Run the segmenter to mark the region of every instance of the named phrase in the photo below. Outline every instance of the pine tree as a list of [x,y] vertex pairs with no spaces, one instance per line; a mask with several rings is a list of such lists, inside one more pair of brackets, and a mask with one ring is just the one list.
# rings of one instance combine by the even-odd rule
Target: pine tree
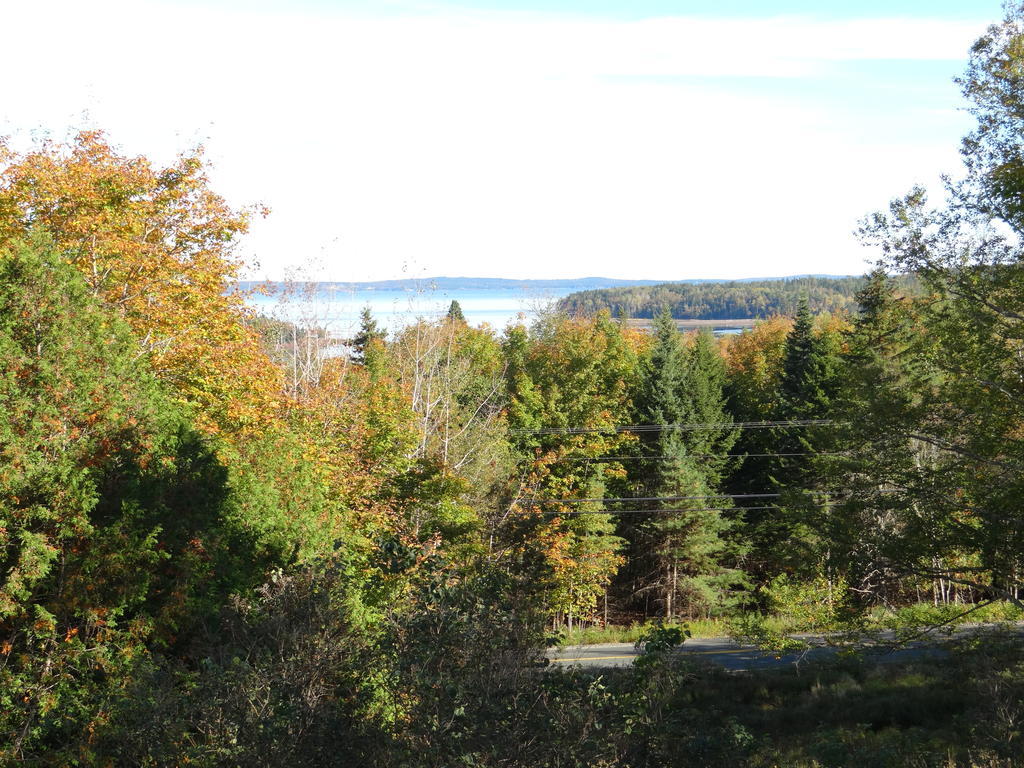
[[460,305],[457,300],[452,300],[446,316],[447,321],[458,323],[465,326],[467,322]]
[[[781,454],[768,462],[766,475],[757,479],[765,483],[764,488],[750,489],[754,493],[780,492],[778,506],[754,502],[751,507],[770,506],[770,509],[752,509],[746,517],[754,543],[755,559],[763,577],[769,578],[781,569],[810,565],[808,551],[813,545],[813,536],[807,527],[807,520],[820,506],[823,481],[815,461],[815,455],[828,451],[834,442],[834,434],[830,425],[797,427],[781,426],[772,429],[772,453]],[[806,301],[802,301],[792,329],[787,337],[777,408],[772,415],[775,421],[830,419],[840,380],[841,363],[838,339],[836,333],[817,333]]]
[[[715,494],[725,465],[722,457],[735,442],[737,433],[725,411],[724,366],[710,334],[701,334],[687,349],[668,311],[663,311],[656,320],[654,341],[635,403],[638,423],[664,425],[723,425],[690,429],[665,429],[641,434],[641,455],[635,475],[640,495],[705,497]],[[621,531],[630,543],[630,568],[624,576],[634,596],[657,590],[666,618],[679,615],[681,600],[690,612],[714,606],[737,574],[722,566],[728,548],[724,537],[731,525],[716,507],[723,506],[705,498],[664,503],[675,512],[626,519]]]
[[906,354],[915,333],[911,305],[897,298],[890,278],[880,269],[874,270],[858,297],[860,311],[851,329],[845,334],[844,377],[834,399],[833,412],[838,422],[833,428],[833,449],[842,451],[836,456],[820,456],[813,462],[818,476],[825,478],[828,487],[840,501],[817,520],[817,534],[829,543],[827,568],[842,575],[845,581],[858,589],[857,595],[878,595],[885,586],[878,578],[884,572],[875,558],[909,531],[903,524],[896,530],[892,509],[905,501],[878,490],[885,485],[906,487],[912,484],[907,478],[927,464],[932,447],[916,445],[906,435],[917,431],[920,414],[916,406],[915,362]]
[[352,338],[350,344],[353,350],[351,356],[353,361],[360,364],[369,365],[368,354],[375,343],[382,343],[386,337],[386,333],[378,328],[377,323],[372,314],[371,308],[368,304],[362,310],[360,316],[360,328],[356,336]]
[[687,371],[684,386],[689,393],[690,409],[689,417],[692,423],[721,426],[704,428],[687,433],[690,454],[702,457],[703,472],[710,485],[717,487],[722,481],[727,469],[732,462],[724,455],[732,449],[738,438],[739,431],[732,426],[733,418],[727,407],[725,394],[726,374],[725,365],[712,334],[706,330],[697,335],[688,352]]
[[838,381],[838,357],[835,349],[829,349],[829,340],[813,332],[813,321],[806,300],[802,300],[796,318],[795,324],[787,339],[786,353],[780,385],[781,397],[781,419],[819,419],[827,416]]

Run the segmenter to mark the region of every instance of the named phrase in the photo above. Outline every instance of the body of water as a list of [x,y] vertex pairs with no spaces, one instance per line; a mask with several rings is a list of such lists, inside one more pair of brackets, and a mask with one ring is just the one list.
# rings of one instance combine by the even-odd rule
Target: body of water
[[[338,338],[350,338],[358,330],[362,308],[369,307],[379,327],[392,332],[419,319],[436,320],[446,314],[453,300],[458,301],[467,322],[473,326],[487,324],[499,333],[511,323],[520,322],[531,323],[540,311],[552,308],[556,301],[579,288],[567,288],[561,291],[532,289],[528,287],[460,289],[425,288],[416,290],[350,289],[319,285],[313,289],[269,295],[252,294],[247,303],[262,314],[306,326],[324,327]],[[755,321],[681,321],[680,330],[691,331],[705,326],[718,335],[739,333]],[[632,320],[630,324],[647,329],[653,322],[649,320]]]
[[392,331],[414,322],[418,318],[434,320],[446,314],[452,301],[457,300],[468,323],[475,326],[485,323],[498,331],[520,318],[527,324],[533,320],[538,310],[550,307],[559,299],[572,291],[542,292],[525,289],[481,289],[459,290],[426,289],[416,290],[352,290],[321,287],[314,291],[299,291],[291,295],[251,295],[247,302],[263,314],[287,321],[324,327],[337,336],[349,337],[357,330],[362,309],[369,306],[378,326]]

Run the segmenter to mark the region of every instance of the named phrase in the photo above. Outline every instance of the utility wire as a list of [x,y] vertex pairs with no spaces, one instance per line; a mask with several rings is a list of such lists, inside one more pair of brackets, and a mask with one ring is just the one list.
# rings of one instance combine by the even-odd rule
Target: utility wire
[[[766,505],[764,506],[740,507],[712,507],[677,509],[661,509],[649,510],[639,509],[586,511],[586,510],[549,511],[542,514],[557,516],[574,516],[594,514],[606,514],[610,515],[629,514],[668,514],[688,512],[721,511],[737,511],[783,509],[778,505]],[[833,506],[833,503],[826,503],[825,506]]]
[[680,496],[662,496],[640,497],[606,498],[556,499],[532,499],[527,503],[534,504],[558,504],[601,503],[643,502],[660,501],[683,501],[717,499],[766,498],[780,498],[782,493],[756,493],[754,494],[723,494]]
[[[690,512],[720,511],[725,512],[741,512],[759,510],[776,510],[785,508],[779,505],[763,505],[759,506],[737,507],[714,507],[671,509],[656,509],[652,510],[638,509],[614,510],[598,510],[594,511],[582,510],[548,511],[541,513],[546,515],[559,516],[575,516],[597,514],[617,515],[624,514],[672,514]],[[837,506],[840,502],[824,502],[820,505],[825,507]]]
[[716,454],[696,454],[681,456],[612,456],[590,457],[565,457],[552,460],[550,463],[585,461],[599,462],[606,461],[643,461],[648,460],[653,461],[670,460],[684,458],[730,458],[734,457],[741,458],[780,457],[815,456],[829,456],[844,455],[840,452],[795,452],[791,453],[738,453]]
[[530,430],[525,429],[509,430],[509,434],[599,434],[637,432],[638,433],[668,431],[695,431],[705,429],[754,429],[765,428],[823,426],[838,423],[828,419],[807,419],[797,420],[704,423],[645,425],[634,425],[612,426],[601,428],[583,428],[579,427],[549,428]]
[[[722,499],[755,499],[780,498],[785,494],[779,493],[753,493],[749,494],[725,494],[681,496],[605,498],[564,499],[533,499],[523,503],[527,506],[532,505],[559,504],[567,505],[585,503],[606,503],[688,501],[702,501]],[[828,491],[817,491],[803,490],[794,493],[829,495]],[[902,489],[880,489],[876,492],[883,494],[899,493]],[[680,511],[700,511],[698,510],[635,510],[639,512]],[[592,514],[597,512],[589,511],[572,511],[565,514]],[[614,514],[619,510],[604,510],[605,513]],[[757,507],[743,507],[747,509],[757,509]]]
[[[685,501],[704,501],[716,499],[779,499],[783,494],[720,494],[716,496],[673,496],[635,497],[628,499],[575,499],[533,500],[530,504],[570,504],[588,502],[618,503],[623,502],[662,502]],[[705,507],[698,509],[609,509],[592,510],[578,509],[556,511],[542,510],[545,515],[587,515],[648,514],[688,512],[700,512],[766,509],[783,509],[776,504],[766,506],[744,507]],[[883,488],[877,493],[884,494],[900,494],[900,488]],[[828,495],[824,490],[804,490],[803,494],[813,494]],[[843,502],[818,502],[821,506],[832,507]]]

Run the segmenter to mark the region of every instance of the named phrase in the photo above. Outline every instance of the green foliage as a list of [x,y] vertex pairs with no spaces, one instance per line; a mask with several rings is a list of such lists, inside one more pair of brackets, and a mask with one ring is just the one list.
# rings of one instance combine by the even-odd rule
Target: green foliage
[[[797,570],[812,578],[820,567],[822,538],[818,530],[819,518],[827,508],[827,498],[821,494],[825,479],[817,455],[831,453],[836,445],[833,426],[777,426],[746,439],[744,447],[752,452],[774,454],[742,465],[731,485],[736,492],[753,494],[780,493],[777,503],[770,497],[755,498],[745,503],[748,507],[745,517],[752,547],[752,569],[762,583],[784,569]],[[804,301],[786,340],[778,376],[777,394],[770,417],[776,421],[832,419],[842,371],[841,336],[835,328],[822,324],[818,329]]]
[[[387,338],[366,307],[350,358],[329,358],[324,329],[258,322],[243,328],[234,298],[222,295],[228,243],[245,223],[206,188],[195,157],[182,159],[185,188],[114,152],[99,134],[83,135],[71,153],[46,148],[5,173],[8,205],[0,278],[0,762],[31,765],[704,766],[1020,765],[1024,669],[1017,646],[963,636],[949,658],[886,669],[850,657],[794,673],[733,675],[698,666],[673,651],[690,634],[721,630],[721,618],[679,625],[677,615],[725,617],[750,570],[762,612],[737,616],[732,632],[781,651],[807,648],[807,633],[913,639],[921,626],[1019,619],[1024,568],[1024,399],[1023,98],[1024,6],[1009,6],[1007,19],[977,42],[963,86],[980,124],[961,146],[969,174],[938,210],[917,189],[865,223],[862,233],[885,257],[867,278],[647,287],[569,297],[573,310],[612,306],[620,318],[666,308],[647,337],[601,311],[593,317],[546,314],[531,328],[469,328],[457,301],[442,320],[418,322]],[[543,666],[545,630],[598,623],[602,598],[606,623],[663,614],[671,620],[620,631],[645,649],[635,667],[598,674]],[[753,317],[786,312],[731,340],[679,335],[672,317]],[[162,209],[200,233],[185,248],[196,272],[165,248]],[[738,431],[735,421],[831,419],[829,426]],[[40,210],[67,253],[45,238],[16,242]],[[717,500],[722,492],[780,495],[736,510]],[[150,189],[154,183],[171,197],[111,199],[109,189]],[[309,352],[304,370],[273,341],[284,334]],[[703,426],[691,429],[623,430],[629,424]],[[79,270],[102,263],[88,290]],[[854,309],[851,327],[829,312]],[[255,328],[272,354],[259,354]]]
[[[916,271],[932,295],[928,301],[914,302],[912,314],[922,331],[883,351],[890,369],[898,360],[903,375],[895,379],[880,362],[874,366],[881,413],[890,415],[887,423],[871,418],[855,426],[855,437],[863,447],[859,472],[871,482],[860,484],[850,505],[855,512],[887,516],[890,535],[874,543],[871,565],[937,579],[949,577],[994,596],[1015,598],[1006,585],[1021,583],[1024,522],[1019,505],[1024,477],[1017,469],[1024,459],[1019,438],[1024,370],[1019,352],[1024,304],[1023,252],[1016,240],[997,233],[987,215],[973,206],[974,197],[954,201],[946,208],[930,209],[923,194],[916,190],[892,206],[888,215],[880,213],[864,224],[864,237],[884,247],[889,269]],[[955,196],[971,192],[963,187],[952,191]]]
[[968,68],[964,76],[958,80],[964,95],[971,104],[970,111],[977,120],[977,127],[962,140],[961,154],[968,171],[968,176],[960,195],[968,199],[976,209],[1006,221],[1019,232],[1024,228],[1024,210],[1021,205],[1024,188],[1024,155],[1021,148],[1024,125],[1021,117],[1024,104],[1024,77],[1020,65],[1024,52],[1024,7],[1018,2],[1008,2],[1006,6],[1006,16],[1002,23],[992,25],[972,46]]
[[361,310],[360,319],[360,327],[357,333],[350,342],[352,349],[351,355],[354,362],[366,365],[372,369],[375,368],[375,353],[379,351],[381,345],[386,338],[386,333],[378,328],[376,320],[373,318],[371,308],[367,306]]
[[83,729],[102,723],[104,699],[120,686],[153,645],[183,645],[232,589],[245,588],[259,573],[265,556],[256,545],[256,536],[241,527],[226,484],[227,471],[148,372],[126,327],[96,303],[75,271],[41,238],[0,255],[0,398],[6,412],[0,430],[0,569],[6,576],[0,588],[0,687],[14,704],[0,715],[0,748],[10,760],[45,748],[72,755]]
[[447,320],[457,323],[465,324],[466,320],[458,300],[453,300],[450,305],[446,315]]
[[666,623],[662,617],[641,623],[634,623],[630,625],[615,625],[582,627],[569,631],[562,631],[553,636],[553,642],[559,647],[611,643],[635,643],[657,626],[677,626],[689,632],[689,636],[694,638],[725,637],[729,632],[729,624],[723,619],[716,618],[708,619],[689,619],[683,624]]
[[[598,502],[573,503],[574,499],[599,499],[607,495],[608,483],[623,473],[620,465],[586,461],[621,451],[633,438],[614,430],[630,407],[630,396],[637,369],[636,356],[621,327],[603,313],[592,319],[574,319],[559,315],[544,319],[528,335],[524,328],[509,328],[505,342],[510,440],[519,457],[522,486],[515,491],[517,497],[533,500],[518,502],[516,525],[509,526],[506,535],[529,540],[547,563],[552,608],[567,618],[591,615],[621,560],[618,553],[621,544],[609,515],[603,513]],[[573,433],[559,432],[569,427]]]
[[651,628],[637,640],[636,646],[642,650],[641,658],[645,664],[652,658],[662,656],[673,651],[692,635],[686,626],[668,625],[659,623]]
[[823,636],[836,635],[850,629],[849,592],[846,584],[830,580],[820,575],[810,579],[781,574],[759,589],[758,598],[766,608],[764,613],[747,612],[735,617],[729,633],[738,639],[778,653],[784,653],[807,650]]
[[814,333],[813,320],[806,302],[802,301],[793,327],[787,339],[780,384],[781,401],[778,416],[792,419],[818,419],[829,413],[832,399],[838,383],[838,350],[834,342],[834,336]]
[[631,471],[630,495],[645,497],[694,497],[661,504],[672,512],[624,516],[619,531],[628,543],[628,561],[618,586],[636,599],[655,588],[667,619],[684,611],[690,615],[719,606],[730,589],[742,581],[741,575],[724,564],[729,551],[725,537],[732,524],[706,497],[714,495],[728,461],[725,457],[738,435],[725,408],[725,366],[710,334],[699,334],[686,347],[667,311],[657,317],[654,341],[641,366],[641,377],[633,403],[638,423],[661,425],[719,425],[685,429],[669,429],[643,434],[636,448],[639,456]]
[[[671,317],[679,319],[721,319],[766,318],[776,315],[795,315],[802,299],[806,299],[815,314],[849,311],[855,308],[855,294],[864,285],[864,279],[859,277],[828,278],[824,277],[803,277],[768,281],[690,283],[669,283],[652,286],[638,286],[577,292],[560,300],[559,309],[571,313],[594,313],[605,309],[616,316],[655,318],[664,309]],[[900,282],[909,288],[915,285],[913,278],[905,278]]]

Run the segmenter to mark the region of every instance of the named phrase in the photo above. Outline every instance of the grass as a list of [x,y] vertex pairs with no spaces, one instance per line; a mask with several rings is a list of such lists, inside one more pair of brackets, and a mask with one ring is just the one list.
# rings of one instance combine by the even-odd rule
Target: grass
[[[953,627],[968,623],[995,623],[1024,621],[1024,613],[1011,603],[1003,601],[988,604],[966,613],[973,606],[960,604],[941,605],[937,606],[930,603],[920,603],[894,608],[876,608],[867,615],[867,628],[875,629],[909,630],[922,627],[948,624]],[[591,626],[559,631],[555,636],[555,643],[558,647],[612,643],[635,643],[654,626],[658,625],[657,620],[627,625]],[[693,638],[724,637],[730,634],[730,621],[724,618],[691,620],[667,625],[685,628]],[[793,630],[793,622],[784,616],[772,616],[765,619],[765,624],[768,628],[781,633]]]
[[[1024,765],[1024,651],[1014,636],[1003,640],[972,643],[942,659],[923,659],[880,665],[860,657],[838,658],[799,670],[783,669],[738,674],[675,656],[669,663],[686,671],[673,672],[671,665],[658,672],[671,691],[658,710],[662,719],[650,732],[660,749],[676,757],[658,765],[748,766],[752,768],[900,768],[1009,767]],[[605,680],[629,680],[629,670],[601,670]],[[704,750],[702,762],[693,763],[694,750]],[[737,733],[744,748],[737,752]],[[687,728],[688,718],[696,724]]]
[[1024,612],[1008,601],[997,601],[976,606],[960,604],[940,605],[936,606],[930,603],[920,603],[886,609],[880,608],[876,609],[869,614],[869,622],[881,628],[900,629],[947,624],[954,626],[967,623],[994,623],[1024,621]]
[[692,620],[676,623],[660,623],[654,620],[643,623],[635,623],[627,626],[611,625],[605,627],[595,626],[559,631],[556,636],[558,647],[610,643],[635,643],[654,626],[679,627],[689,631],[691,637],[719,637],[728,635],[728,624],[726,620],[717,618]]

